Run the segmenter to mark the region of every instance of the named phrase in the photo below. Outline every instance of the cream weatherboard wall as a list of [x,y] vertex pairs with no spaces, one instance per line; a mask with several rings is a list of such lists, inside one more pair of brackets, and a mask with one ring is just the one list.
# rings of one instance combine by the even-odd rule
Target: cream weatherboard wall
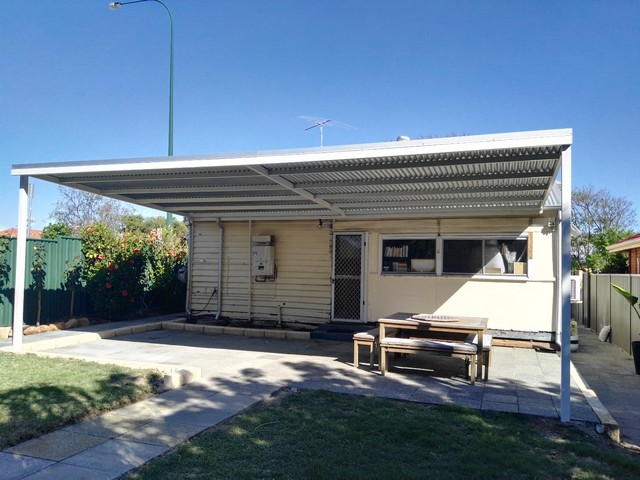
[[[332,238],[331,231],[326,228],[318,228],[316,221],[230,222],[222,223],[194,221],[192,232],[191,287],[190,311],[195,312],[203,310],[213,288],[218,288],[221,300],[221,316],[241,319],[266,320],[315,324],[329,323],[331,313],[331,254]],[[251,237],[271,234],[275,251],[276,274],[273,281],[256,281],[250,272],[251,252]],[[217,272],[219,260],[220,228],[222,228],[222,273],[219,289]],[[205,310],[215,313],[218,298],[214,298]]]
[[[219,290],[221,297],[221,315],[238,319],[273,320],[318,324],[331,322],[331,281],[333,232],[361,232],[367,234],[366,315],[363,321],[374,322],[380,317],[395,311],[414,311],[489,317],[489,329],[535,332],[556,332],[554,307],[555,283],[555,233],[547,227],[548,217],[535,218],[474,218],[350,221],[325,221],[320,229],[317,221],[261,221],[227,222],[222,224],[223,242],[221,283]],[[454,276],[381,274],[381,239],[383,235],[438,235],[516,235],[529,237],[528,276]],[[193,225],[191,247],[190,309],[195,312],[203,309],[218,281],[220,226],[215,222],[196,221]],[[274,281],[256,282],[250,274],[251,236],[271,235],[274,241],[277,270]],[[217,309],[217,298],[213,297],[206,309],[210,312]]]
[[[334,231],[368,231],[368,321],[374,321],[382,316],[398,311],[418,312],[489,317],[489,329],[512,330],[530,332],[555,332],[554,291],[555,287],[554,232],[547,228],[548,218],[535,219],[525,218],[475,218],[384,221],[348,222],[336,222]],[[462,276],[408,275],[387,273],[381,274],[381,235],[437,235],[438,231],[442,236],[453,235],[517,235],[529,237],[528,277],[479,275],[474,277]]]

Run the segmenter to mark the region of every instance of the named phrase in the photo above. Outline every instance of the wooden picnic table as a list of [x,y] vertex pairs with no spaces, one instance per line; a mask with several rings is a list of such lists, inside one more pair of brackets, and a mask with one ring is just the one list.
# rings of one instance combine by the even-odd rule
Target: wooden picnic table
[[[461,334],[473,334],[477,335],[477,349],[478,365],[484,365],[484,351],[483,338],[487,328],[488,319],[485,317],[473,317],[401,312],[397,312],[378,319],[379,329],[379,341],[382,342],[385,337],[386,329],[389,328],[399,330],[419,331],[422,333],[437,332],[446,334],[438,337],[448,340],[446,333],[451,333],[451,340],[458,340]],[[383,362],[381,360],[381,372]]]

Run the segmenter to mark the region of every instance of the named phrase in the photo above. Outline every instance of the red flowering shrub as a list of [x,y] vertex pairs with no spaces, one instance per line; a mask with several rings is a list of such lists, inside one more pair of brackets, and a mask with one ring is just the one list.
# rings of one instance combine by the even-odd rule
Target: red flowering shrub
[[97,224],[86,229],[82,236],[83,242],[82,249],[85,259],[87,287],[93,301],[95,313],[113,319],[130,317],[137,310],[147,310],[152,308],[165,312],[178,310],[184,307],[185,287],[177,281],[177,270],[186,263],[187,246],[185,241],[171,230],[157,229],[146,235],[141,233],[131,234],[127,233],[117,234],[102,224]]

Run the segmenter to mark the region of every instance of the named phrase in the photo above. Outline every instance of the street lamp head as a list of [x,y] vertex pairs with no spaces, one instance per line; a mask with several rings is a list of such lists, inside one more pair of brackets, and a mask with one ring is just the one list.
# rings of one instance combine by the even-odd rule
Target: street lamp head
[[113,10],[116,10],[122,7],[122,3],[120,2],[113,2],[109,3],[109,8]]

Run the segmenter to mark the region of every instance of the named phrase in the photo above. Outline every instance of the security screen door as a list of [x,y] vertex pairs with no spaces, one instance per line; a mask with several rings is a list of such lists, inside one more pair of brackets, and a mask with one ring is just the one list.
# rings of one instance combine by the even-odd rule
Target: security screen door
[[365,287],[364,281],[365,263],[365,252],[366,242],[364,233],[336,233],[334,237],[333,282],[333,304],[332,321],[365,322]]

